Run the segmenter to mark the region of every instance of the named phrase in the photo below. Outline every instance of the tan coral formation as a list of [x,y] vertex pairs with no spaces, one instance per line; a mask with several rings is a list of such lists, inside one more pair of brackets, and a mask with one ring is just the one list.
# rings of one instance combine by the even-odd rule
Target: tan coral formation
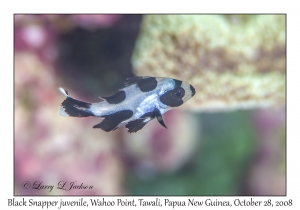
[[286,50],[285,23],[285,15],[148,15],[143,18],[140,34],[133,54],[132,61],[134,72],[138,75],[146,75],[177,78],[190,83],[194,86],[197,92],[195,96],[183,107],[198,111],[202,110],[207,111],[227,110],[241,108],[280,107],[285,105]]

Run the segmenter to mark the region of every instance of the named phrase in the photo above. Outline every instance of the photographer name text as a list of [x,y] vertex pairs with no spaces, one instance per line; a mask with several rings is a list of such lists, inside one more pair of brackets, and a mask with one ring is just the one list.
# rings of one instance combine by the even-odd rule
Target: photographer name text
[[[59,181],[56,186],[56,189],[61,190],[67,191],[74,190],[86,190],[93,189],[93,186],[91,185],[87,185],[81,182],[81,183],[76,182],[78,181],[70,181],[72,182],[64,181]],[[44,184],[43,181],[36,181],[32,182],[26,181],[24,183],[23,181],[22,187],[25,189],[44,190],[46,190],[50,192],[55,188],[55,185]]]

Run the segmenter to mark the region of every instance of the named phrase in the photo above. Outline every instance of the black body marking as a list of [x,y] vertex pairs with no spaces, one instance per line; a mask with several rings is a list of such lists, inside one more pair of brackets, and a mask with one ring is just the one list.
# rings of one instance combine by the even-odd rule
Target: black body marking
[[175,85],[174,88],[179,87],[181,86],[182,82],[182,81],[174,79],[173,80],[175,81]]
[[106,101],[110,104],[116,104],[120,103],[126,99],[126,95],[124,90],[119,90],[118,92],[111,96],[105,97],[101,97],[107,100]]
[[194,96],[196,92],[194,87],[191,85],[190,84],[190,89],[192,93],[191,97],[193,97]]
[[131,85],[133,84],[137,84],[137,85],[142,92],[148,92],[154,90],[157,86],[157,79],[156,81],[155,77],[131,77],[133,78],[129,78],[124,82],[125,86]]
[[139,119],[129,122],[126,126],[127,129],[128,127],[128,131],[129,133],[136,132],[139,130],[140,130],[148,123],[143,121],[146,119],[140,118]]
[[72,106],[79,108],[79,109],[82,108],[89,109],[91,104],[92,103],[85,102],[69,97],[68,96],[66,100],[70,102],[72,104],[74,105]]
[[[161,102],[168,106],[173,107],[177,107],[183,104],[183,102],[182,98],[184,95],[184,89],[180,87],[178,87],[173,90],[168,91],[161,96],[160,98]],[[182,94],[183,92],[183,96]]]
[[77,100],[70,97],[67,97],[61,104],[64,109],[64,110],[69,116],[76,117],[83,117],[94,116],[89,110],[91,103],[89,103]]
[[146,78],[138,82],[137,84],[139,88],[142,92],[148,92],[154,90],[157,86],[157,80],[153,77],[148,77],[150,78]]
[[100,128],[105,131],[108,132],[114,130],[118,127],[119,124],[128,119],[132,117],[133,116],[133,112],[130,110],[124,110],[117,112],[113,114],[103,116],[101,116],[105,118],[102,122],[92,127],[95,128]]
[[154,112],[155,116],[160,124],[164,127],[167,128],[165,124],[164,123],[162,116],[160,112],[156,107],[154,110]]

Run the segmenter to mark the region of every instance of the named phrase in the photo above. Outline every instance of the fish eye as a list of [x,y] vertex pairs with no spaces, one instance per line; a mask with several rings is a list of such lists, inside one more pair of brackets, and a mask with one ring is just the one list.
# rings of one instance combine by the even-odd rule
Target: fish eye
[[185,90],[181,87],[177,87],[177,88],[173,90],[172,94],[172,98],[178,100],[183,98],[185,94]]

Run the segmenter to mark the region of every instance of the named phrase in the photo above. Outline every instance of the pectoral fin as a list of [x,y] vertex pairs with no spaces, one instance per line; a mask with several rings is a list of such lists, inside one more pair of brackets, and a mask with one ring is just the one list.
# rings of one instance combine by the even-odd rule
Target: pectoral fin
[[167,128],[165,124],[164,123],[163,118],[160,111],[156,108],[155,108],[154,112],[155,116],[160,124],[164,127]]

